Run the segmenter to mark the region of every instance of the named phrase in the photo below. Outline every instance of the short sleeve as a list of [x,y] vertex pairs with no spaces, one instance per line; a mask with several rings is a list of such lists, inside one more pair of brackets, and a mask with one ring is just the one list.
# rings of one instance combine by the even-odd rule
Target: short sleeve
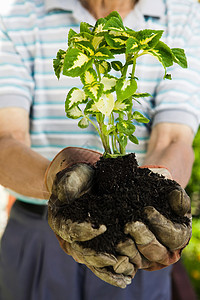
[[0,108],[11,107],[18,107],[23,108],[29,111],[32,102],[34,90],[34,83],[33,79],[31,75],[31,70],[26,64],[22,56],[17,49],[16,44],[14,43],[10,34],[7,30],[2,17],[0,19]]
[[[158,86],[156,92],[154,116],[153,121],[153,125],[162,122],[172,122],[184,124],[190,126],[195,133],[198,129],[200,117],[200,12],[200,4],[195,4],[192,8],[188,9],[188,13],[184,14],[184,7],[182,10],[183,17],[179,11],[179,19],[178,17],[178,12],[174,6],[173,18],[172,24],[169,24],[168,34],[166,43],[172,48],[183,48],[185,51],[188,63],[188,68],[182,68],[176,64],[172,67],[168,68],[168,73],[172,74],[172,80],[162,80]],[[174,24],[179,20],[179,24]],[[180,11],[180,2],[179,4],[179,9]]]

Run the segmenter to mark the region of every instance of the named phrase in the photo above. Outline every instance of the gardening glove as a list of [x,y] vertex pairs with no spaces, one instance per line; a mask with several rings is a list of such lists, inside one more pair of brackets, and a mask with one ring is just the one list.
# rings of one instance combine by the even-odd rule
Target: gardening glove
[[[191,237],[192,229],[191,205],[189,196],[186,193],[184,189],[177,185],[177,188],[171,191],[168,196],[168,200],[171,207],[175,214],[179,216],[185,216],[189,218],[188,225],[184,224],[174,223],[165,217],[152,206],[148,206],[144,208],[144,213],[148,222],[148,226],[139,221],[127,223],[125,226],[125,234],[129,235],[129,238],[124,242],[119,244],[117,247],[118,252],[129,257],[131,262],[138,268],[149,270],[149,271],[161,269],[178,261],[181,255],[182,249],[188,244]],[[151,171],[162,175],[168,179],[172,179],[170,172],[165,167],[148,167]]]
[[46,173],[45,179],[46,185],[51,195],[48,204],[48,221],[50,226],[56,235],[61,247],[67,254],[72,256],[77,262],[84,264],[97,276],[103,280],[113,285],[124,288],[131,283],[131,278],[133,278],[136,271],[133,264],[129,262],[129,257],[120,255],[116,257],[116,256],[106,253],[98,253],[91,249],[87,249],[82,247],[79,242],[87,241],[96,237],[106,231],[106,226],[102,224],[99,228],[95,228],[92,223],[86,221],[81,223],[72,221],[66,218],[63,212],[65,205],[73,202],[74,200],[90,190],[93,183],[94,168],[91,166],[100,158],[101,154],[84,148],[69,147],[62,150],[54,159],[51,163]]

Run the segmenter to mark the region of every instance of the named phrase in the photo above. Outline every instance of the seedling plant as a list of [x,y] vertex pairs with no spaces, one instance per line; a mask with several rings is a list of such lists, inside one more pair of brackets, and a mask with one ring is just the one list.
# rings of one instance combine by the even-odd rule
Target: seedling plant
[[126,148],[128,140],[137,144],[138,140],[134,134],[135,129],[134,121],[146,123],[150,121],[145,116],[138,111],[134,111],[134,101],[138,101],[140,98],[149,97],[149,93],[137,93],[137,84],[138,78],[135,77],[136,62],[138,58],[146,54],[151,55],[157,59],[162,65],[164,69],[164,78],[171,80],[171,75],[167,73],[167,68],[176,63],[182,67],[187,69],[187,60],[183,49],[177,48],[169,48],[161,39],[164,30],[158,30],[146,29],[138,31],[125,27],[119,14],[115,11],[106,17],[98,19],[94,26],[82,21],[80,25],[80,30],[78,33],[70,29],[68,36],[68,45],[67,50],[59,50],[56,57],[53,62],[54,70],[58,80],[61,74],[72,77],[80,77],[82,84],[82,89],[74,87],[69,91],[66,98],[65,107],[67,118],[80,119],[77,125],[81,128],[87,128],[90,122],[95,127],[101,139],[104,150],[104,157],[115,157],[126,154]]

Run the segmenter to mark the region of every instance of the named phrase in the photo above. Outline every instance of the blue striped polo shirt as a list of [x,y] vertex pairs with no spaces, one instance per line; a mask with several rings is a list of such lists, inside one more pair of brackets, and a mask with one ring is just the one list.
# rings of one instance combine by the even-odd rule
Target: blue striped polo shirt
[[[69,146],[79,146],[103,152],[100,140],[92,125],[85,129],[80,129],[77,125],[77,120],[68,119],[65,114],[65,101],[68,91],[74,86],[81,88],[81,83],[78,78],[71,78],[62,76],[58,82],[53,69],[53,61],[59,49],[67,50],[67,36],[70,28],[78,32],[81,21],[85,21],[93,25],[96,21],[92,15],[84,8],[78,0],[14,0],[1,12],[0,27],[0,108],[9,107],[22,107],[30,113],[30,125],[31,147],[36,151],[50,160],[63,148]],[[200,107],[200,15],[199,4],[192,0],[140,0],[135,7],[124,20],[124,25],[135,30],[147,28],[164,30],[162,40],[170,46],[175,48],[179,47],[185,50],[188,61],[188,69],[183,69],[176,64],[168,69],[172,76],[173,80],[163,80],[164,70],[160,63],[151,56],[143,56],[137,60],[136,75],[138,79],[138,92],[149,92],[152,96],[134,104],[134,109],[138,110],[151,120],[148,124],[137,124],[136,135],[139,141],[139,145],[128,143],[127,153],[135,152],[139,162],[143,161],[150,134],[151,127],[160,122],[173,122],[189,125],[195,133],[199,125]],[[36,200],[18,196],[18,198],[33,202]]]

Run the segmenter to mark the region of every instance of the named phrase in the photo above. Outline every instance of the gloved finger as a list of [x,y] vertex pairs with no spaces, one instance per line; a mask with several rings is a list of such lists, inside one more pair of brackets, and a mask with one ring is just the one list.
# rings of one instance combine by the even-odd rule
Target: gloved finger
[[48,210],[48,222],[53,231],[63,239],[71,243],[74,241],[85,241],[90,240],[105,232],[107,229],[105,225],[100,225],[99,228],[94,228],[92,224],[88,222],[84,222],[80,223],[76,222],[73,222],[69,219],[66,220],[64,217],[60,216],[61,217],[54,216],[54,211],[49,205]]
[[115,272],[115,273],[127,275],[134,276],[136,271],[135,272],[135,268],[133,264],[129,262],[129,257],[125,256],[117,256],[117,262],[113,267],[113,268]]
[[79,253],[74,251],[72,248],[72,244],[64,240],[59,236],[56,233],[55,235],[59,242],[61,249],[67,254],[73,257],[74,260],[79,263],[84,264],[85,264],[85,262],[83,258]]
[[99,268],[93,267],[89,265],[86,266],[98,277],[104,281],[114,286],[116,286],[122,288],[126,288],[127,285],[131,284],[131,279],[133,279],[129,276],[124,275],[122,274],[118,274],[110,272],[107,268]]
[[154,207],[150,206],[144,209],[144,212],[147,218],[147,219],[151,225],[151,229],[157,238],[163,245],[167,247],[172,251],[182,248],[186,245],[189,240],[191,236],[191,224],[188,225],[184,224],[174,223],[168,219],[158,212]]
[[84,248],[80,245],[76,243],[71,243],[71,248],[77,253],[79,257],[83,257],[83,261],[84,260],[86,265],[91,265],[95,267],[99,267],[100,268],[108,266],[113,266],[113,270],[117,273],[119,274],[130,275],[134,274],[135,269],[133,265],[129,262],[129,258],[125,256],[121,256],[115,257],[114,255],[106,253],[98,253],[95,251],[91,249]]
[[133,263],[136,267],[138,269],[148,268],[150,264],[150,262],[140,253],[133,240],[128,238],[124,241],[119,243],[116,248],[116,251],[120,254],[126,256],[128,256],[131,263]]
[[[93,167],[87,164],[83,163],[78,163],[68,168],[64,169],[57,174],[56,173],[56,178],[53,184],[52,190],[52,194],[57,197],[60,201],[66,203],[70,203],[75,199],[88,192],[91,188],[94,174],[94,170]],[[53,201],[52,199],[51,202]]]
[[191,205],[190,197],[187,194],[184,189],[177,187],[178,188],[174,190],[169,193],[168,200],[169,198],[169,203],[171,207],[176,214],[180,216],[184,216],[186,213],[190,211]]
[[72,248],[74,253],[75,251],[79,257],[83,257],[83,260],[86,265],[90,265],[96,267],[100,267],[100,268],[108,266],[112,266],[116,265],[117,261],[117,259],[114,255],[106,253],[98,253],[94,250],[86,248],[84,248],[80,245],[75,242],[71,244],[71,248]]
[[137,222],[131,222],[126,224],[125,227],[125,234],[130,234],[132,238],[133,238],[136,244],[138,249],[146,259],[152,262],[156,262],[161,261],[166,257],[167,253],[167,249],[157,240],[155,236],[148,228],[145,224],[139,221],[135,221]]
[[72,165],[80,162],[83,163],[88,163],[93,164],[99,159],[102,154],[98,152],[84,148],[76,147],[67,147],[60,151],[54,158],[47,169],[45,175],[45,183],[47,187],[47,190],[51,193],[53,182],[55,178],[57,173],[66,168],[72,166]]

